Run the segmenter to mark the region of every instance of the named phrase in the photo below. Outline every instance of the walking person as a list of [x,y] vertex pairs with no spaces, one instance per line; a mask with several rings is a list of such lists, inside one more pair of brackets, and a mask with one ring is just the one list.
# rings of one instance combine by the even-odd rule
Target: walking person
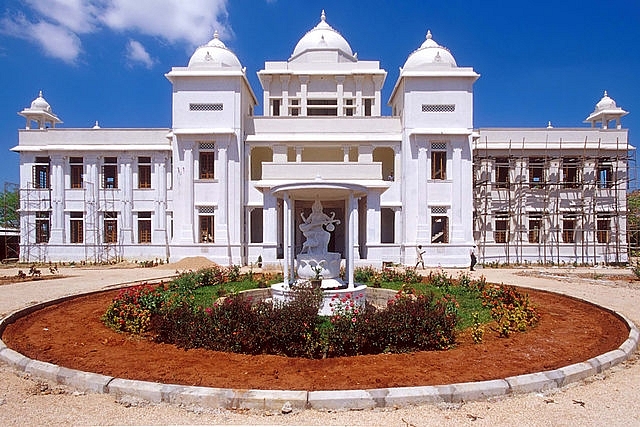
[[426,251],[422,251],[422,246],[420,245],[419,244],[416,248],[417,260],[415,268],[417,269],[418,265],[421,264],[423,271],[425,267],[424,264],[423,255],[425,252]]
[[477,258],[475,253],[476,247],[474,244],[470,251],[470,271],[475,271],[474,268],[477,262]]

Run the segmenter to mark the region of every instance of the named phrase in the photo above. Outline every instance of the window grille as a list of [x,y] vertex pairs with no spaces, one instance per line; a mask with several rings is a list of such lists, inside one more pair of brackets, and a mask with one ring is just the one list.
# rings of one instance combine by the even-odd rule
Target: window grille
[[215,144],[211,142],[200,142],[199,145],[199,149],[202,150],[214,150],[215,148]]
[[422,104],[422,112],[455,112],[455,104]]
[[190,111],[222,111],[223,109],[223,104],[221,103],[190,103],[189,106]]
[[199,206],[198,208],[199,214],[214,214],[215,212],[215,206]]
[[435,142],[431,144],[431,150],[434,151],[446,151],[447,147],[447,146],[446,142]]
[[448,207],[446,206],[432,206],[431,209],[432,214],[445,214],[447,213]]

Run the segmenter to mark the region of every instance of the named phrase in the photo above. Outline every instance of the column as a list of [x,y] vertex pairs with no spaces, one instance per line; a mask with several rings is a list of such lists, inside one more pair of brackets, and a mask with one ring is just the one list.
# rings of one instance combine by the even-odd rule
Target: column
[[133,224],[132,211],[133,189],[132,156],[119,156],[122,162],[121,167],[122,184],[120,192],[121,196],[121,224],[119,242],[129,244],[133,242]]
[[345,80],[345,76],[335,76],[335,78],[337,85],[337,116],[344,116],[344,110],[343,106],[344,102],[344,90],[343,85]]
[[350,192],[348,198],[348,225],[347,223],[348,231],[347,260],[348,289],[354,289],[354,273],[355,267],[354,263],[355,251],[355,228],[357,225],[357,199],[353,198],[353,193]]
[[416,237],[416,243],[427,243],[431,241],[428,235],[428,227],[427,223],[428,219],[427,206],[427,176],[428,170],[427,151],[424,141],[418,149],[417,186],[417,212]]
[[[194,227],[193,223],[194,219],[194,164],[193,143],[186,143],[183,149],[183,162],[176,167],[176,185],[174,189],[174,222],[179,224],[179,232],[174,233],[174,239],[176,243],[191,244],[198,240],[194,240]],[[173,156],[177,159],[181,156]]]
[[346,145],[342,147],[343,149],[343,162],[348,163],[349,161],[350,146]]
[[283,255],[284,269],[283,269],[285,288],[291,282],[290,273],[290,266],[292,262],[290,249],[291,243],[291,208],[290,204],[291,202],[288,193],[285,193],[283,199],[284,200],[283,215],[284,226],[283,232],[284,236],[283,249]]
[[462,148],[458,146],[453,147],[452,166],[452,204],[451,233],[451,243],[465,241],[465,225],[462,216],[469,213],[463,212],[462,189],[472,189],[471,185],[467,182],[467,174],[462,171]]
[[152,242],[156,244],[163,244],[167,242],[168,235],[167,232],[166,213],[167,201],[167,183],[166,164],[167,158],[153,159],[155,180],[151,182],[155,182],[154,189],[155,187],[155,204],[154,217],[155,225],[153,228]]
[[288,87],[290,76],[288,75],[280,75],[280,79],[282,90],[282,105],[281,116],[289,116],[289,102]]
[[367,224],[366,222],[367,230],[366,241],[368,245],[379,245],[381,241],[380,224],[381,226],[380,198],[380,194],[377,192],[370,191],[367,196]]
[[228,243],[228,223],[229,201],[229,191],[230,185],[228,177],[227,146],[218,146],[217,149],[218,158],[216,170],[219,170],[218,180],[220,187],[220,203],[215,220],[216,226],[215,224],[216,230],[214,238],[216,243],[224,244]]
[[307,116],[307,93],[308,87],[307,87],[309,80],[309,76],[306,76],[302,75],[298,77],[301,85],[301,89],[300,110],[301,108],[300,115],[303,116]]
[[[265,191],[263,198],[263,245],[276,248],[277,244],[277,232],[278,228],[277,219],[277,199],[272,194]],[[273,260],[275,260],[277,256],[274,252]]]
[[271,76],[267,75],[263,75],[261,79],[264,83],[263,98],[263,110],[264,108],[263,115],[266,116],[271,116],[270,99],[270,90]]
[[65,220],[64,215],[64,196],[65,192],[64,173],[64,158],[60,155],[53,155],[50,157],[51,161],[51,210],[51,232],[49,242],[51,244],[60,244],[64,242],[64,224]]
[[356,98],[355,102],[356,104],[356,109],[355,116],[364,116],[364,109],[362,103],[362,91],[363,75],[358,75],[354,77],[355,81]]

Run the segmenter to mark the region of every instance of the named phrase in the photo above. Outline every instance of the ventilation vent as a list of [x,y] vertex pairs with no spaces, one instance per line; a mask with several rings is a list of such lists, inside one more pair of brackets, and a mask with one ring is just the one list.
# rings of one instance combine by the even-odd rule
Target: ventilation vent
[[447,213],[448,207],[446,206],[432,206],[431,209],[432,214],[445,214]]
[[455,110],[455,104],[422,104],[422,112],[454,112]]
[[190,111],[222,111],[223,109],[223,104],[221,103],[190,103],[189,106]]

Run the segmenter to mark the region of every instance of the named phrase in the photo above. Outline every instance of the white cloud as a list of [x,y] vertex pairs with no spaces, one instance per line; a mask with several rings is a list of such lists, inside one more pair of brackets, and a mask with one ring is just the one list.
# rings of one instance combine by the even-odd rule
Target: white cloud
[[130,39],[127,45],[126,50],[126,56],[128,60],[131,64],[141,64],[147,68],[150,68],[154,65],[155,61],[149,54],[141,43],[135,40]]
[[[223,35],[231,36],[232,32],[226,21],[228,0],[25,0],[26,6],[23,11],[9,10],[0,21],[0,32],[16,37],[28,40],[41,46],[48,55],[69,62],[75,62],[82,51],[81,36],[106,30],[152,36],[164,40],[170,44],[185,43],[191,48],[205,43],[211,39],[214,29]],[[127,48],[128,60],[134,60],[148,66],[154,62],[142,45],[129,42]]]
[[100,12],[99,8],[90,1],[82,0],[26,0],[27,4],[45,18],[50,21],[75,33],[88,33],[94,31],[98,22],[97,16]]
[[112,0],[106,9],[101,19],[109,28],[122,31],[136,30],[143,34],[162,38],[172,43],[184,41],[193,46],[203,44],[210,40],[214,29],[218,30],[221,35],[229,32],[229,28],[224,22],[227,16],[226,8],[227,0],[135,0]]
[[42,47],[46,55],[66,61],[64,62],[74,63],[81,51],[81,42],[77,35],[63,27],[45,22],[41,21],[36,23],[27,20],[22,14],[12,18],[4,18],[0,23],[2,26],[2,32],[9,34],[15,37],[34,42]]

